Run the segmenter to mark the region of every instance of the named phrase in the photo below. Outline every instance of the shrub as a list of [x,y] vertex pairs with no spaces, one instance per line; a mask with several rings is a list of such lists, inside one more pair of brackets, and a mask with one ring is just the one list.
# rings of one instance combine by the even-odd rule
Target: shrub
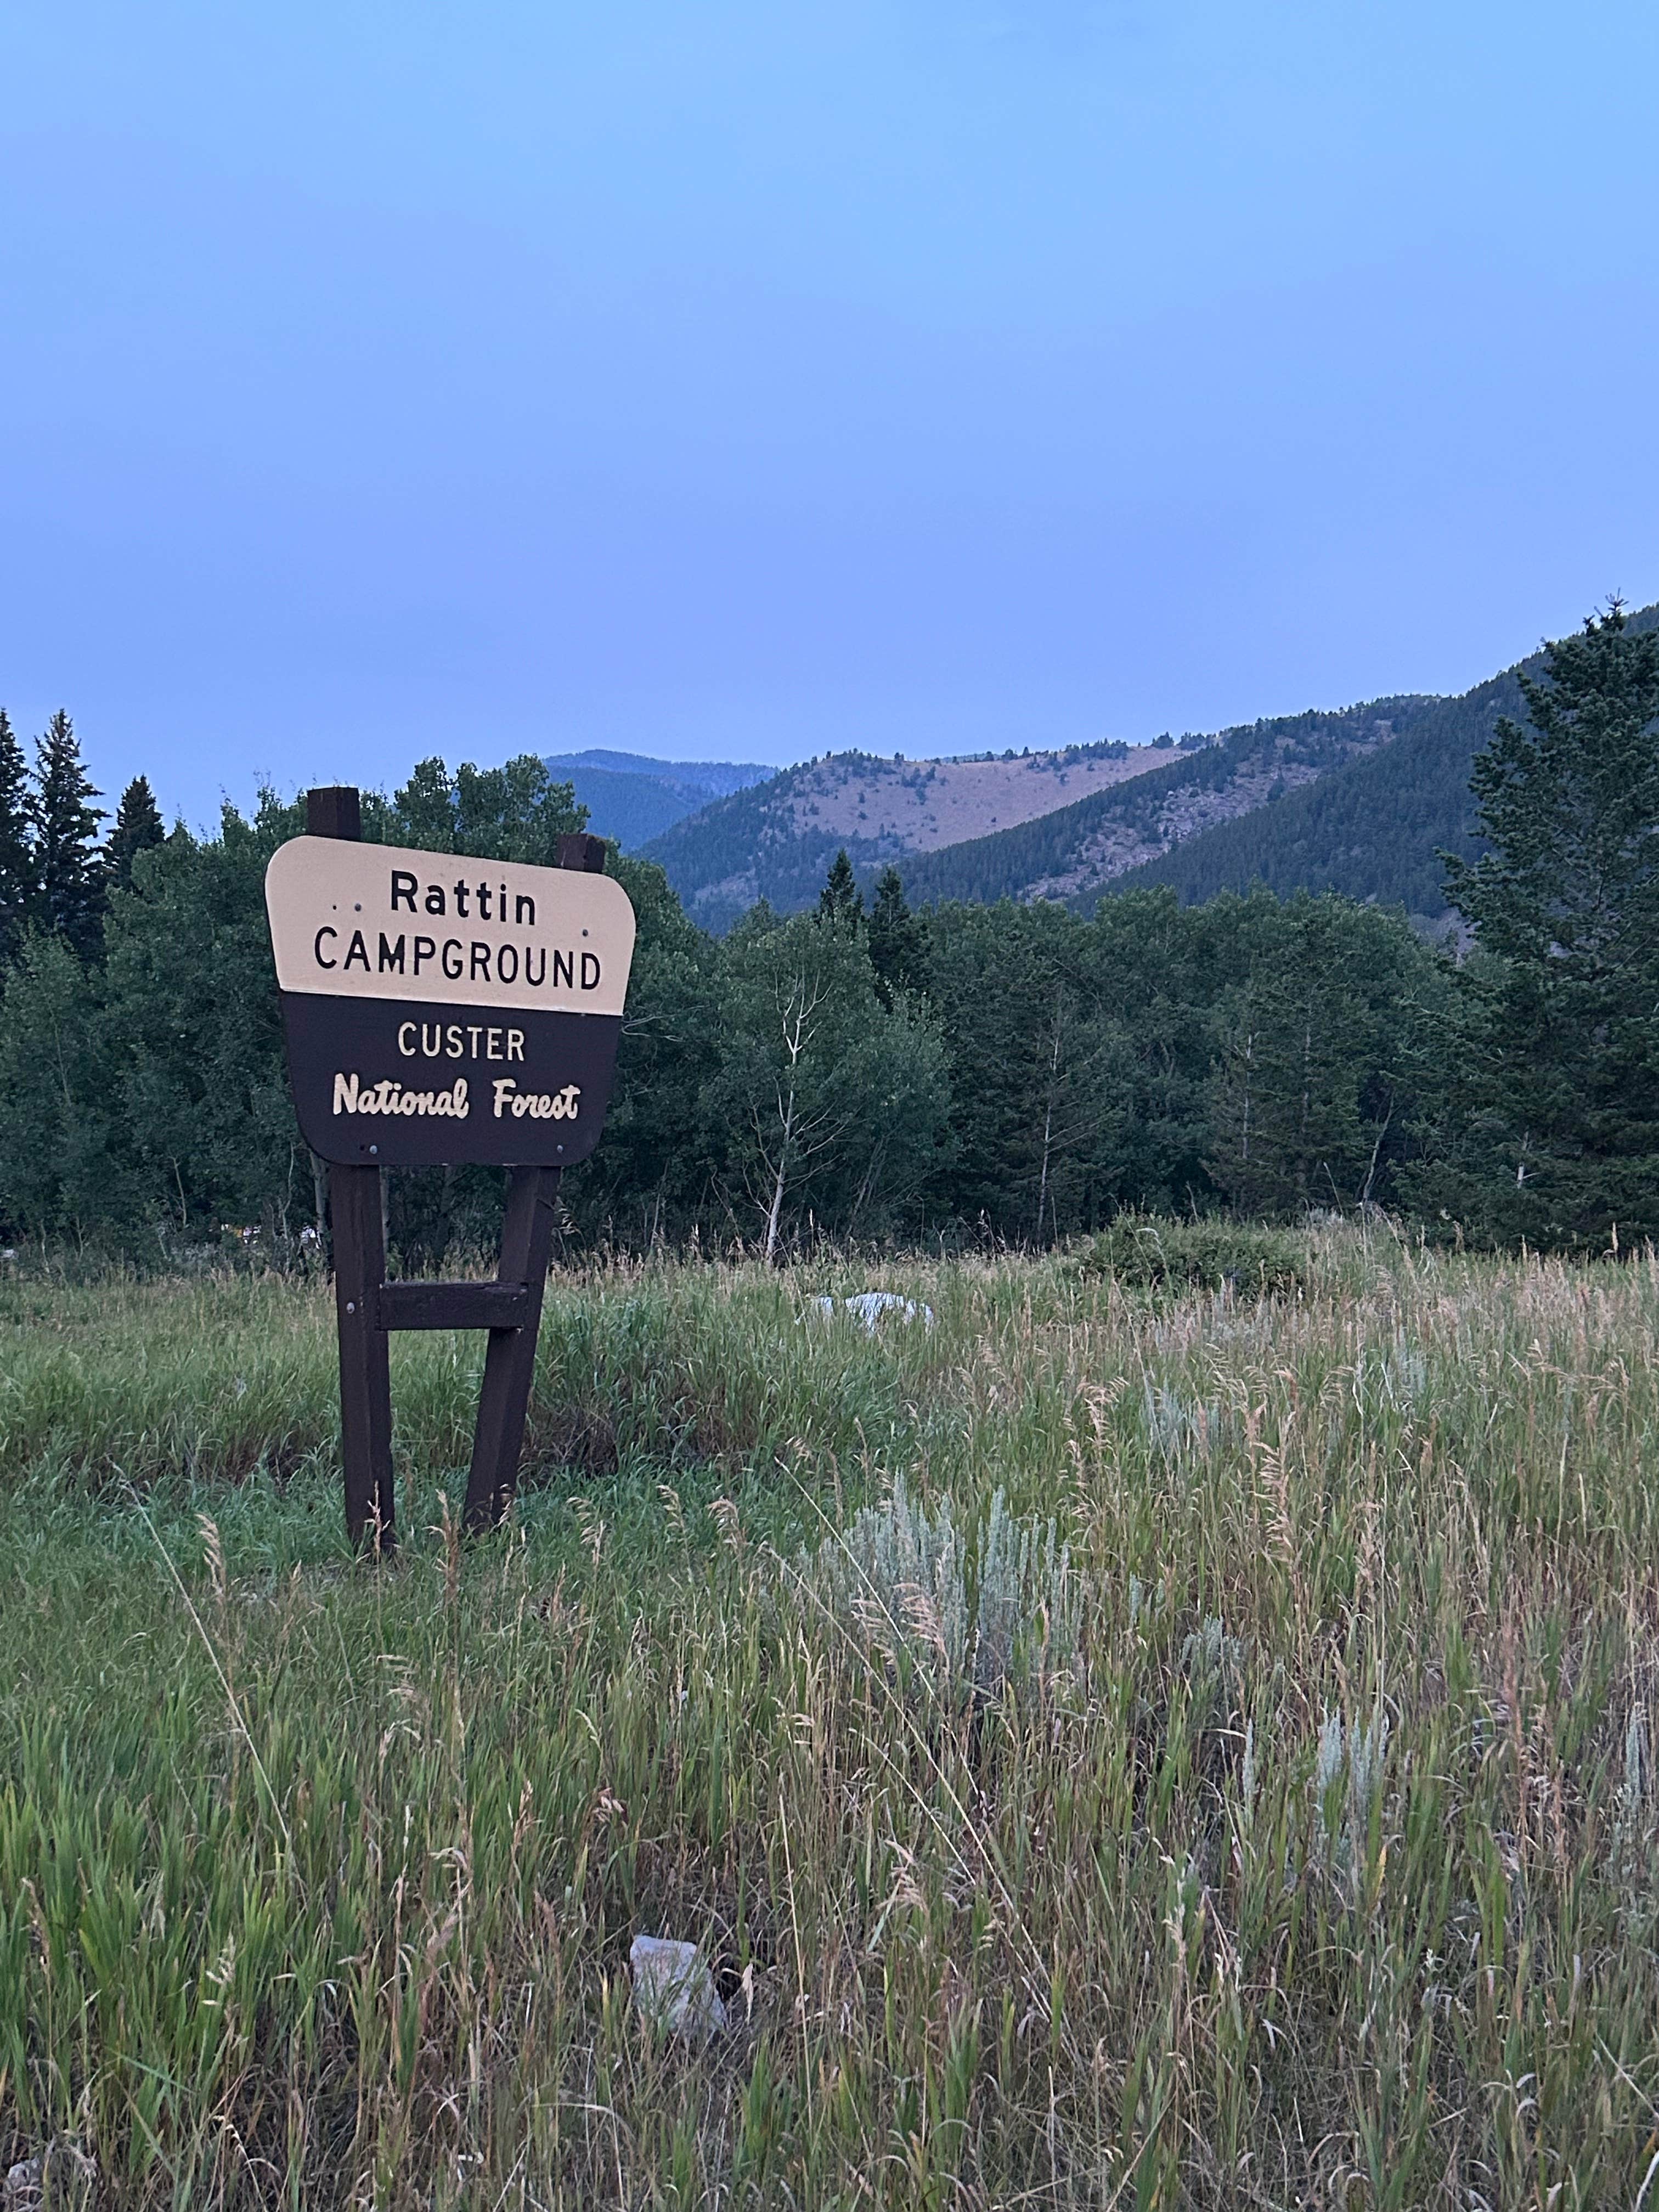
[[1241,1295],[1297,1294],[1307,1289],[1310,1273],[1306,1240],[1296,1232],[1243,1224],[1220,1216],[1188,1220],[1124,1213],[1083,1248],[1078,1265],[1084,1277],[1114,1277],[1126,1288],[1141,1290],[1231,1287]]
[[901,1474],[888,1500],[860,1510],[841,1534],[828,1539],[802,1566],[835,1610],[889,1661],[921,1668],[946,1696],[996,1697],[1010,1684],[1018,1686],[1047,1678],[1070,1662],[1077,1649],[1081,1592],[1066,1547],[1057,1540],[1055,1523],[1019,1519],[1010,1513],[1000,1486],[980,1522],[966,1519],[947,1497],[934,1512],[911,1497]]

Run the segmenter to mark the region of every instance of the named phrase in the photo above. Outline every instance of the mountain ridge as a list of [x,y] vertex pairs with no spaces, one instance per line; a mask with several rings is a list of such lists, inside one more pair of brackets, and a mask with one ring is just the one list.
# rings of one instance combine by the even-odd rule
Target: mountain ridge
[[[687,815],[648,846],[696,921],[720,930],[761,896],[784,910],[811,904],[843,847],[867,890],[886,864],[898,866],[911,904],[1049,898],[1089,908],[1109,890],[1167,884],[1187,903],[1263,883],[1283,896],[1306,888],[1403,908],[1426,927],[1444,921],[1443,849],[1472,858],[1480,850],[1468,777],[1499,717],[1525,713],[1519,677],[1542,670],[1542,649],[1457,695],[1396,693],[1338,709],[1314,709],[1143,747],[1113,740],[1059,750],[915,763],[850,752],[803,764]],[[947,830],[994,804],[1018,817],[952,839]],[[1659,625],[1657,604],[1626,617],[1638,632]],[[963,787],[947,807],[934,796],[942,775]],[[1086,787],[1056,807],[1040,803],[1081,783]],[[972,793],[964,780],[978,772],[983,788]]]
[[[1542,647],[1463,693],[1439,697],[1385,755],[1353,763],[1270,806],[1216,826],[1114,879],[1112,890],[1166,884],[1185,904],[1196,904],[1224,890],[1245,890],[1259,884],[1285,897],[1300,890],[1333,891],[1368,902],[1401,906],[1421,926],[1435,928],[1449,918],[1442,851],[1471,860],[1482,850],[1468,780],[1475,755],[1489,741],[1499,717],[1524,720],[1526,709],[1520,678],[1542,675],[1547,656]],[[1638,635],[1659,627],[1659,602],[1628,614],[1628,629]]]
[[660,862],[691,915],[707,927],[721,928],[761,897],[786,910],[811,903],[836,853],[844,848],[856,868],[869,869],[1050,811],[1061,791],[1099,792],[1128,781],[1164,763],[1166,750],[1109,739],[1039,752],[1015,751],[918,760],[850,750],[799,763],[759,785],[732,793],[675,824],[646,847],[645,856]]

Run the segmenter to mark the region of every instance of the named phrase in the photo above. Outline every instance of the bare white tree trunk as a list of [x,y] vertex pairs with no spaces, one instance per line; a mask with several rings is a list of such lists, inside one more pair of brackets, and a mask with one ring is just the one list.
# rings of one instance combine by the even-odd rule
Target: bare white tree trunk
[[768,1214],[764,1257],[769,1266],[774,1262],[786,1187],[790,1145],[793,1132],[795,1091],[793,1078],[788,1086],[787,1098],[780,1102],[781,1127],[773,1189]]
[[787,1182],[797,1139],[799,1079],[801,1061],[810,1048],[815,1030],[820,992],[803,974],[793,980],[781,1012],[786,1073],[776,1091],[778,1139],[775,1163],[772,1167],[764,1253],[767,1264],[773,1264],[776,1256]]

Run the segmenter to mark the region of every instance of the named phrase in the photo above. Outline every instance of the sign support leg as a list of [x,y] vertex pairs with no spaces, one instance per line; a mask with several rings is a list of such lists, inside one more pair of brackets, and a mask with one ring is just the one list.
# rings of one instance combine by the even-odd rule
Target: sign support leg
[[[342,1454],[348,1533],[353,1546],[378,1556],[396,1547],[388,1340],[380,1324],[378,1304],[386,1272],[380,1169],[336,1164],[330,1170],[329,1196],[336,1287],[342,1416]],[[360,796],[355,787],[315,787],[307,793],[307,829],[310,835],[356,842],[362,838]]]
[[520,1326],[490,1328],[463,1518],[465,1529],[477,1534],[498,1524],[515,1488],[533,1371],[544,1286],[550,1261],[560,1170],[520,1166],[514,1170],[505,1211],[498,1279],[525,1285],[528,1304]]
[[348,1533],[354,1547],[378,1555],[396,1547],[396,1512],[392,1466],[388,1335],[380,1325],[378,1302],[386,1267],[381,1213],[381,1171],[379,1168],[336,1165],[331,1175],[331,1188],[341,1386],[342,1449]]

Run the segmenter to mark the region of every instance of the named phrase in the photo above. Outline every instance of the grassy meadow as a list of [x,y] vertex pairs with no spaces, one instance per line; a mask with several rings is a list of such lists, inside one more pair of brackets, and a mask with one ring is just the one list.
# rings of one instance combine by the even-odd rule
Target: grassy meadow
[[[0,1298],[0,2168],[55,2145],[58,2200],[137,2206],[1626,2206],[1659,2203],[1659,1268],[1651,1255],[1583,1267],[1442,1255],[1342,1226],[1244,1241],[1231,1283],[1195,1230],[1145,1225],[1052,1257],[799,1268],[595,1265],[550,1283],[523,1493],[509,1527],[476,1546],[454,1538],[483,1340],[398,1336],[392,1349],[404,1548],[380,1571],[348,1557],[340,1520],[331,1299],[325,1285],[254,1273],[149,1282],[10,1273]],[[633,2007],[627,1951],[640,1930],[701,1944],[732,2020],[706,2049],[669,2038]],[[823,1321],[811,1300],[878,1283],[931,1304],[934,1327]]]

